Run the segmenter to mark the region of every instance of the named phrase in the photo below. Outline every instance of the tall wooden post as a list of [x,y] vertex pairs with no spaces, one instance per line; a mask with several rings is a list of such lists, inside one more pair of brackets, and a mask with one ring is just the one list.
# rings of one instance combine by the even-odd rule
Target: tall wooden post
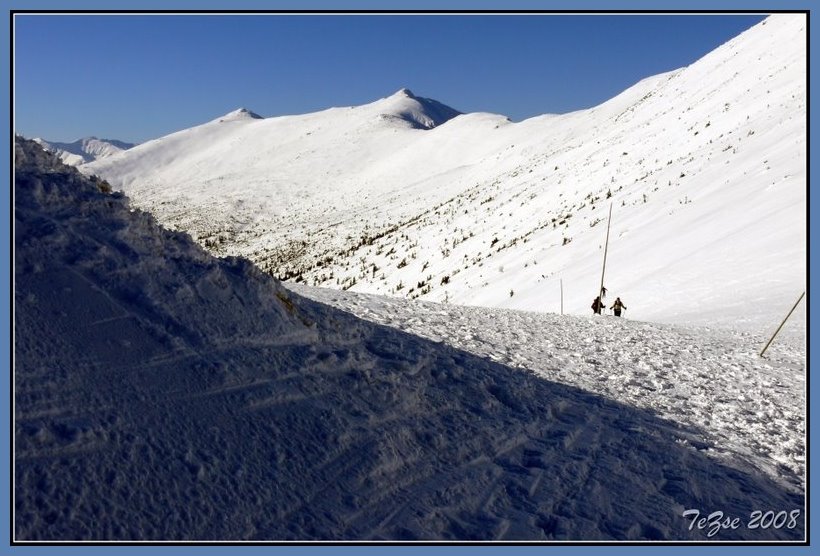
[[562,315],[564,314],[563,307],[563,281],[564,280],[560,279],[560,314]]
[[805,290],[800,296],[791,309],[772,336],[766,344],[760,353],[760,357],[763,357],[763,355],[787,321],[805,295]]
[[605,244],[604,256],[603,260],[602,273],[598,296],[602,303],[603,292],[604,284],[604,278],[606,262],[607,256],[608,244],[610,229],[612,209],[612,203],[610,206],[607,227],[606,239]]

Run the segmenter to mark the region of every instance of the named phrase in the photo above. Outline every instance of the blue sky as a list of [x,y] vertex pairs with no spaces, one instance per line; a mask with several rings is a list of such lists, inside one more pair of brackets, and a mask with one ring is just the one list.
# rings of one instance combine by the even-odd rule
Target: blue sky
[[331,107],[369,103],[407,86],[417,95],[433,98],[464,112],[487,111],[507,115],[516,121],[544,113],[561,113],[597,105],[643,78],[689,64],[761,20],[760,15],[453,15],[356,16],[215,15],[157,16],[93,15],[20,15],[15,20],[15,131],[26,136],[68,142],[88,135],[138,142],[196,125],[244,105],[264,116],[304,113]]

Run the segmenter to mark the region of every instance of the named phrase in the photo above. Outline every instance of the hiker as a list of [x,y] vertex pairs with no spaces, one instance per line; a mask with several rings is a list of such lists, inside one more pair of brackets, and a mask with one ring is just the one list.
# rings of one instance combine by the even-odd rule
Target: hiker
[[606,307],[605,306],[601,301],[601,299],[599,295],[598,297],[596,297],[591,306],[595,314],[601,314],[602,309]]
[[613,310],[616,317],[620,317],[621,316],[621,312],[622,310],[626,310],[626,307],[622,302],[618,296],[610,309],[612,309]]

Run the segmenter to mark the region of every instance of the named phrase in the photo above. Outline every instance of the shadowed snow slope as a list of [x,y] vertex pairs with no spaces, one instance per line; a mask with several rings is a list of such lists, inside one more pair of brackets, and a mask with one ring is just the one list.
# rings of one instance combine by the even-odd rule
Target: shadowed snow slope
[[757,331],[776,323],[806,286],[806,17],[802,14],[774,15],[684,69],[648,78],[598,107],[563,115],[545,115],[514,124],[503,116],[481,113],[438,116],[438,106],[405,90],[367,105],[294,116],[206,123],[141,145],[119,156],[90,164],[82,171],[99,174],[166,225],[189,231],[196,240],[217,254],[244,255],[281,278],[325,287],[462,304],[559,312],[562,279],[565,312],[586,315],[599,287],[608,209],[614,206],[605,287],[623,299],[633,318],[674,323],[715,324]]
[[631,406],[651,409],[668,420],[701,428],[707,433],[699,447],[726,461],[744,461],[799,489],[805,474],[806,397],[806,346],[799,326],[789,323],[763,359],[757,355],[769,336],[728,330],[651,324],[612,316],[570,317],[532,312],[433,303],[289,284],[298,293],[356,314],[363,318],[446,344],[512,367],[525,369],[549,380],[575,386]]
[[159,229],[148,214],[131,210],[123,195],[109,195],[29,142],[21,141],[16,149],[15,212],[14,528],[16,540],[53,539],[705,539],[706,531],[692,530],[684,510],[721,511],[745,520],[754,509],[796,512],[780,529],[721,530],[717,539],[803,539],[803,497],[792,488],[741,462],[721,461],[708,455],[704,431],[660,418],[656,413],[534,375],[436,342],[364,320],[284,291],[280,284],[241,259],[214,260],[183,235]]

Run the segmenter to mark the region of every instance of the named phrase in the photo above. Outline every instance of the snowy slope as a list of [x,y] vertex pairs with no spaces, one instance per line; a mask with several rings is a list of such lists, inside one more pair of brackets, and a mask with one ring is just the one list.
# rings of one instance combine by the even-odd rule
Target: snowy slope
[[806,349],[801,327],[791,322],[767,351],[766,359],[757,356],[769,336],[728,330],[660,325],[611,317],[565,317],[535,312],[431,303],[290,284],[293,291],[380,324],[390,326],[516,368],[525,369],[543,378],[583,389],[633,407],[648,409],[668,420],[709,431],[701,448],[726,461],[741,460],[778,478],[799,487],[805,472],[805,387]]
[[[434,341],[366,321],[285,291],[279,283],[240,259],[214,260],[182,234],[163,230],[119,194],[109,195],[29,142],[21,141],[15,154],[14,527],[16,540],[129,539],[525,539],[803,539],[803,498],[790,472],[800,450],[775,449],[768,455],[736,434],[737,445],[724,446],[726,426],[704,428],[668,420],[651,408],[629,404]],[[669,349],[667,328],[601,322],[608,335],[625,325],[648,342],[624,361],[598,357],[600,374],[644,371],[666,382],[677,369],[653,368]],[[711,538],[682,515],[689,508],[747,518],[756,508],[789,512],[780,528],[726,530]],[[576,351],[590,332],[589,319],[556,316],[541,333],[555,357],[551,362],[574,375]],[[770,364],[779,386],[794,394],[800,381],[799,356],[779,345]],[[739,373],[756,382],[761,378],[735,351],[737,344],[714,337],[704,356],[739,359]],[[717,394],[707,383],[681,385],[700,390],[680,393],[694,402]],[[791,456],[791,462],[775,472],[757,464],[774,454]],[[796,412],[773,415],[773,426]],[[764,410],[781,409],[779,395]],[[744,458],[737,447],[745,445],[754,457]],[[495,322],[496,312],[473,322]],[[691,341],[681,332],[672,341]]]
[[634,318],[667,322],[712,323],[758,330],[778,321],[805,286],[806,226],[806,68],[805,15],[774,15],[687,68],[646,79],[599,107],[563,115],[547,115],[516,123],[493,114],[463,114],[428,128],[413,123],[433,119],[433,109],[405,90],[368,105],[279,118],[215,121],[138,146],[119,157],[90,164],[85,171],[100,174],[169,226],[185,229],[216,254],[243,254],[276,275],[314,285],[464,304],[560,311],[560,280],[564,285],[564,310],[585,315],[599,286],[607,211],[614,206],[606,287],[624,300]]
[[95,160],[116,155],[134,146],[134,144],[108,139],[99,139],[95,137],[87,137],[71,143],[52,142],[37,138],[33,139],[44,148],[55,153],[64,163],[73,166],[79,166]]

